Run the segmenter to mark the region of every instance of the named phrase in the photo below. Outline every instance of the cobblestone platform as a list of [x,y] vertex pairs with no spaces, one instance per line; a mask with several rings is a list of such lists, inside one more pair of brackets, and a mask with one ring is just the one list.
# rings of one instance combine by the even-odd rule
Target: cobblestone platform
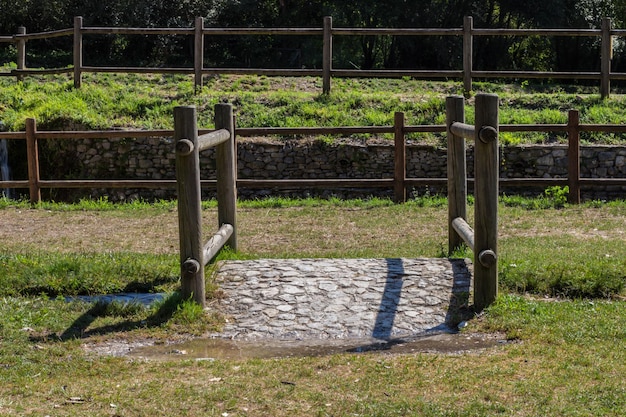
[[215,278],[224,296],[218,302],[218,307],[228,320],[222,332],[212,336],[243,340],[273,339],[288,340],[352,338],[371,338],[385,340],[399,337],[418,336],[430,332],[454,329],[460,320],[459,310],[466,302],[469,293],[472,273],[470,260],[389,258],[385,259],[266,259],[246,261],[222,261],[216,267]]

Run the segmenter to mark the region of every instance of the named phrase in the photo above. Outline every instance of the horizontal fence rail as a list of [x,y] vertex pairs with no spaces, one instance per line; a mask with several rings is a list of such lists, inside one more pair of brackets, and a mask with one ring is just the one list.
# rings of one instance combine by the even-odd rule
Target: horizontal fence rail
[[[403,77],[426,78],[461,78],[466,93],[472,90],[472,80],[476,78],[514,79],[519,78],[599,80],[601,97],[609,97],[611,80],[626,80],[626,74],[611,71],[614,37],[626,37],[626,29],[613,29],[610,18],[604,18],[600,29],[530,29],[474,28],[472,16],[466,16],[462,28],[333,28],[331,17],[325,17],[322,27],[306,28],[208,28],[204,26],[204,18],[195,18],[194,27],[184,28],[85,27],[82,17],[75,17],[73,28],[37,33],[26,33],[26,27],[20,27],[17,34],[10,36],[0,36],[0,43],[14,43],[17,50],[17,68],[0,74],[0,76],[15,76],[19,79],[27,75],[73,73],[75,87],[81,87],[81,74],[102,72],[131,73],[193,74],[196,87],[202,86],[202,75],[221,74],[248,74],[272,76],[315,76],[323,78],[322,89],[325,94],[331,91],[331,77]],[[601,65],[600,71],[515,71],[511,70],[489,71],[474,69],[474,41],[476,37],[528,37],[539,36],[562,37],[592,37],[601,39],[600,55]],[[460,53],[463,58],[462,69],[380,69],[376,70],[340,69],[333,67],[333,38],[340,36],[443,36],[460,37],[463,41]],[[204,66],[205,59],[204,42],[206,36],[235,36],[265,35],[270,36],[322,36],[322,69],[208,68]],[[160,68],[152,67],[86,66],[83,62],[83,36],[102,36],[103,35],[188,36],[193,36],[193,67]],[[29,69],[26,64],[26,45],[28,41],[54,38],[64,36],[73,36],[73,66],[65,68]]]
[[[445,125],[404,125],[404,114],[398,111],[394,118],[395,126],[319,127],[278,128],[274,127],[250,128],[235,128],[235,135],[239,137],[296,136],[370,134],[394,134],[394,178],[368,179],[237,179],[237,187],[244,189],[288,189],[359,188],[366,189],[377,188],[394,190],[394,199],[399,202],[406,201],[406,191],[413,187],[426,186],[447,187],[447,178],[407,178],[406,135],[410,133],[443,133],[447,130]],[[156,180],[140,179],[40,179],[38,140],[52,139],[73,140],[85,139],[172,137],[175,131],[165,129],[153,130],[46,131],[37,130],[35,120],[28,118],[25,132],[0,132],[0,140],[25,140],[27,145],[28,179],[0,181],[0,189],[30,189],[30,201],[34,203],[41,201],[40,190],[64,188],[73,189],[130,189],[134,188],[157,189],[174,189],[177,181],[165,179]],[[569,186],[569,203],[580,203],[580,190],[598,186],[626,186],[626,178],[580,178],[580,132],[626,133],[626,125],[594,124],[580,124],[578,110],[569,110],[567,124],[499,125],[499,132],[555,132],[566,133],[568,138],[568,178],[500,178],[500,187],[532,187]],[[225,133],[219,130],[198,129],[200,140],[209,143],[218,143],[224,139]],[[216,180],[201,180],[202,188],[215,188]],[[468,184],[473,186],[474,180],[468,177]]]

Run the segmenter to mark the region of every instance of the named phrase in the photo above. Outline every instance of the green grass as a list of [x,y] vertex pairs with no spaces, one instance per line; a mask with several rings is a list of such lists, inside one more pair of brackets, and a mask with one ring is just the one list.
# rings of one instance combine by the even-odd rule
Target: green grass
[[[500,245],[501,295],[482,315],[471,320],[463,332],[500,333],[509,342],[483,352],[460,352],[456,354],[418,353],[401,355],[351,354],[301,358],[195,361],[176,354],[163,361],[132,360],[89,353],[84,348],[106,341],[118,342],[124,350],[133,343],[165,343],[197,336],[219,328],[224,318],[205,312],[176,293],[177,254],[101,253],[80,251],[39,252],[19,240],[7,241],[0,257],[0,380],[0,415],[93,415],[148,416],[161,414],[235,416],[396,416],[411,415],[438,416],[618,416],[626,414],[626,351],[621,348],[626,337],[626,301],[624,292],[626,264],[625,229],[626,201],[592,202],[574,207],[562,202],[556,189],[540,199],[502,197],[500,208]],[[312,227],[311,218],[336,233],[333,240],[345,242],[330,249],[337,256],[352,256],[355,240],[363,254],[383,256],[441,256],[445,242],[446,198],[429,195],[401,205],[378,199],[355,201],[275,198],[240,203],[243,253],[226,253],[224,257],[272,256],[276,249],[251,245],[258,233],[270,230],[285,244],[294,244],[286,255],[326,255],[327,237],[302,232]],[[163,215],[175,211],[174,202],[113,204],[103,200],[72,205],[49,203],[32,209],[27,202],[0,201],[2,215],[47,214],[48,228],[87,214],[102,222],[164,221]],[[94,293],[124,287],[130,283],[148,284],[148,289],[168,292],[166,299],[149,307],[135,304],[66,302],[62,296],[79,292]],[[56,298],[24,290],[46,280]],[[216,211],[214,202],[204,203],[208,218]],[[384,230],[389,246],[381,245],[379,230]],[[344,235],[340,226],[353,222]],[[210,295],[217,289],[210,283]]]
[[[199,126],[209,128],[213,125],[212,114],[214,104],[226,101],[234,104],[238,127],[357,126],[392,125],[395,111],[404,111],[408,125],[445,124],[445,96],[461,92],[457,82],[438,82],[407,79],[334,79],[331,94],[321,94],[321,80],[314,78],[296,78],[244,76],[218,76],[207,79],[204,87],[196,94],[191,78],[186,76],[152,75],[85,74],[83,87],[75,90],[68,76],[30,77],[21,82],[6,78],[0,79],[0,109],[5,124],[9,130],[23,130],[26,117],[35,117],[41,130],[72,129],[105,129],[113,127],[152,128],[173,128],[172,108],[178,105],[196,105],[199,111]],[[501,96],[500,123],[566,123],[569,108],[581,110],[581,123],[621,123],[626,117],[625,96],[617,93],[603,101],[592,89],[588,91],[581,87],[564,89],[557,85],[548,91],[534,90],[511,84],[477,83],[475,92],[495,92]],[[565,140],[563,135],[539,133],[504,133],[500,136],[504,144],[534,143]],[[587,142],[624,143],[624,135],[585,133],[582,139]],[[410,139],[437,145],[445,144],[444,135],[426,134],[410,134]],[[473,100],[468,100],[467,122],[473,121]]]

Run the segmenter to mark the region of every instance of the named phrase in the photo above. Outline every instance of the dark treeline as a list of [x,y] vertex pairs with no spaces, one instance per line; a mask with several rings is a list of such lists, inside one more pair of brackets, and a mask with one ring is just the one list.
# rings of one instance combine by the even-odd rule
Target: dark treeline
[[[449,28],[462,26],[464,16],[473,16],[476,28],[600,28],[603,17],[612,17],[614,27],[624,28],[623,21],[626,17],[626,0],[488,0],[484,1],[462,0],[361,0],[117,0],[0,0],[0,35],[15,34],[18,26],[25,26],[30,33],[72,27],[74,16],[83,16],[85,26],[174,27],[191,27],[196,16],[204,17],[206,27],[322,27],[323,16],[332,16],[334,27],[426,27]],[[474,41],[474,70],[540,70],[544,71],[599,70],[599,38],[591,37],[480,37]],[[335,37],[333,61],[335,68],[374,68],[461,69],[461,37],[395,37],[391,36],[359,37]],[[216,36],[206,38],[207,59],[204,66],[321,68],[321,37]],[[85,37],[85,64],[189,66],[192,59],[192,37],[102,35]],[[71,65],[71,39],[67,38],[30,42],[27,49],[29,67]],[[623,39],[616,39],[613,71],[626,68],[622,58]],[[0,52],[3,62],[14,60],[14,51],[6,47]]]

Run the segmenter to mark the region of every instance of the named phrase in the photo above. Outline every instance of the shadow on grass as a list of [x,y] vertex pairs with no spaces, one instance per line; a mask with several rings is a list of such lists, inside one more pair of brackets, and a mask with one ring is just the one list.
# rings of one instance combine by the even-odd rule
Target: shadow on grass
[[[79,317],[59,336],[54,336],[57,340],[64,341],[75,339],[86,338],[92,336],[119,332],[123,332],[141,328],[157,327],[170,320],[179,307],[184,301],[179,293],[174,293],[160,302],[152,313],[146,318],[139,319],[123,320],[124,317],[136,317],[147,308],[139,303],[129,303],[97,301],[86,311]],[[120,322],[91,329],[89,328],[98,318],[115,317],[123,319]],[[31,338],[31,341],[38,342],[51,339],[50,335]]]

